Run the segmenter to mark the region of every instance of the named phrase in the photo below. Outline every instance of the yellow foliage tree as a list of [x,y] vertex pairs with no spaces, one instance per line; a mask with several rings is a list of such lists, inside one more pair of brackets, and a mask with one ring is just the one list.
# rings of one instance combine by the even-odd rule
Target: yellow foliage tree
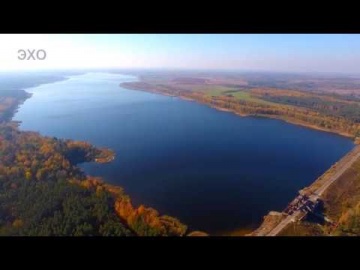
[[31,180],[32,176],[31,172],[30,171],[26,171],[25,174],[26,181],[27,180]]

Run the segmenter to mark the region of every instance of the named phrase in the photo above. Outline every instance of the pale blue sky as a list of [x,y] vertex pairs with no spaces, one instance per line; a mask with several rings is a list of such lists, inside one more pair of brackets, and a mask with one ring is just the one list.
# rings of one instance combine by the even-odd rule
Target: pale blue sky
[[[119,35],[107,34],[91,34],[86,35],[0,35],[0,70],[33,69],[114,67],[127,68],[169,68],[192,69],[226,69],[251,70],[316,72],[329,72],[360,73],[360,35],[334,35],[262,34],[237,34],[233,35],[221,34],[217,35],[213,34],[170,35],[160,34],[123,34]],[[45,49],[48,57],[42,61],[21,61],[17,59],[19,49]]]

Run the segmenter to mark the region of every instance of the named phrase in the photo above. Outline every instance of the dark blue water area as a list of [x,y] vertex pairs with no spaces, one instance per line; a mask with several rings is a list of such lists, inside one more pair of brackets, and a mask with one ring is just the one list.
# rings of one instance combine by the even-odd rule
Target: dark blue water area
[[231,113],[218,111],[205,105],[170,97],[138,91],[128,90],[118,86],[122,82],[136,80],[136,78],[122,75],[101,73],[89,73],[84,75],[74,76],[67,80],[39,86],[26,90],[34,94],[20,108],[14,119],[22,122],[20,129],[38,131],[44,135],[88,141],[97,146],[108,147],[116,151],[116,158],[112,163],[106,164],[89,163],[80,165],[90,175],[103,177],[107,182],[122,186],[131,197],[134,205],[142,204],[155,208],[162,214],[167,214],[178,218],[192,229],[201,230],[214,234],[242,228],[254,228],[260,224],[264,215],[271,210],[282,210],[296,195],[298,190],[310,184],[353,147],[353,141],[334,134],[314,130],[271,119],[252,117],[240,117]]

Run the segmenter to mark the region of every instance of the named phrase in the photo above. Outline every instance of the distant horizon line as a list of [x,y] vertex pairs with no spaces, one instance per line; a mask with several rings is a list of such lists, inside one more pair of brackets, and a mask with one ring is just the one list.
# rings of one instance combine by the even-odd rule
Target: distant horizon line
[[287,74],[304,74],[333,75],[337,75],[360,76],[360,72],[356,72],[324,71],[289,71],[253,69],[228,69],[220,68],[216,69],[212,68],[208,69],[202,68],[185,68],[155,67],[87,67],[79,68],[78,66],[73,68],[59,68],[37,69],[18,69],[4,70],[0,69],[0,74],[9,73],[26,72],[30,73],[43,72],[70,72],[79,71],[77,72],[86,71],[167,71],[190,72],[226,72],[249,73],[264,73]]

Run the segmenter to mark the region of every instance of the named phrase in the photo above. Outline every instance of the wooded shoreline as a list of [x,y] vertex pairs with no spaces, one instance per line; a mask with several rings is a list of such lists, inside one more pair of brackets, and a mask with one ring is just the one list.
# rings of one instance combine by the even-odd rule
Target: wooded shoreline
[[187,101],[191,101],[206,105],[217,110],[225,112],[230,112],[242,117],[253,116],[257,117],[261,117],[280,120],[292,124],[316,130],[327,132],[339,135],[345,137],[350,138],[355,140],[354,135],[347,132],[343,132],[338,130],[323,128],[325,127],[321,127],[302,121],[293,119],[285,116],[281,116],[266,114],[260,114],[242,113],[234,109],[223,107],[209,103],[203,101],[195,98],[188,95],[179,95],[171,94],[157,90],[153,88],[143,89],[136,84],[138,82],[132,83],[124,83],[120,84],[120,86],[130,90],[134,90],[147,92],[159,94],[167,96],[176,97]]

